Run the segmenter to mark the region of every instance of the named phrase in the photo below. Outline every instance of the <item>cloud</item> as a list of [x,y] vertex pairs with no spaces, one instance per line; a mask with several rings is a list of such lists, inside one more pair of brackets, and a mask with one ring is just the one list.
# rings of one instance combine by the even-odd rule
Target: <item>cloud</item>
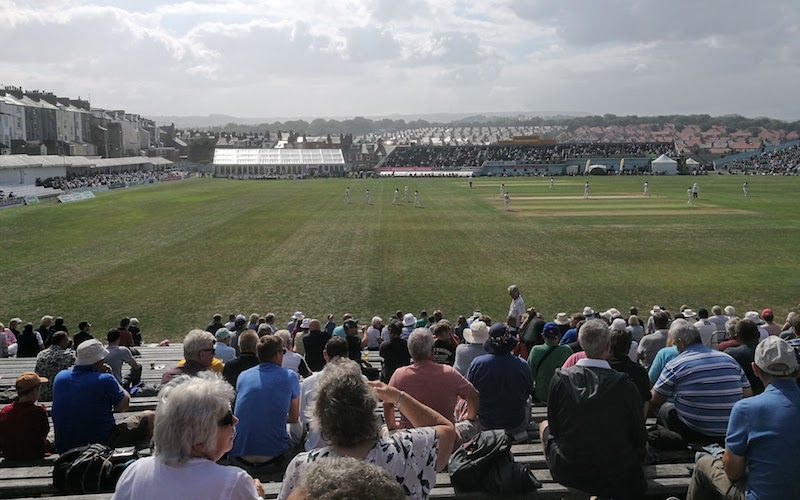
[[572,0],[345,0],[341,2],[281,0],[104,0],[0,0],[0,46],[13,49],[0,51],[1,83],[51,90],[61,95],[92,95],[92,105],[149,114],[199,114],[222,113],[245,116],[316,116],[453,111],[473,112],[533,109],[644,114],[683,111],[800,117],[793,84],[800,79],[800,2],[689,1],[611,0],[600,2]]

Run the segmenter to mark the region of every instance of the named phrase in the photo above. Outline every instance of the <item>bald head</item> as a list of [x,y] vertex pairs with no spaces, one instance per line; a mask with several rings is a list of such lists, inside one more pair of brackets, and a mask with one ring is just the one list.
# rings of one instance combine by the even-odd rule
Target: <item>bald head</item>
[[321,325],[320,321],[316,319],[312,319],[309,323],[309,331],[313,331],[318,332],[316,331],[321,331]]

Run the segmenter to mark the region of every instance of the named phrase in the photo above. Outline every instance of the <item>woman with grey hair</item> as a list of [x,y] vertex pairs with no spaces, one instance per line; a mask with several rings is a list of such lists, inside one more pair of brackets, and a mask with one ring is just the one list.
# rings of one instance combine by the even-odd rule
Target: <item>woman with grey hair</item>
[[[351,457],[379,466],[385,470],[399,483],[408,498],[427,499],[436,481],[436,471],[446,467],[456,436],[455,428],[450,421],[404,392],[380,382],[365,382],[358,365],[350,361],[328,364],[320,375],[317,398],[314,406],[312,424],[331,445],[297,455],[288,466],[278,499],[285,500],[298,485],[302,474],[309,464],[326,457]],[[376,398],[394,404],[415,427],[389,435],[385,428],[380,428],[375,411],[377,404]]]
[[263,495],[263,486],[239,468],[215,463],[232,447],[236,421],[229,404],[234,397],[233,388],[217,376],[209,373],[199,373],[196,377],[179,376],[162,388],[156,410],[153,456],[137,460],[126,469],[117,484],[113,500],[139,500],[148,498],[171,499],[219,499],[254,500]]

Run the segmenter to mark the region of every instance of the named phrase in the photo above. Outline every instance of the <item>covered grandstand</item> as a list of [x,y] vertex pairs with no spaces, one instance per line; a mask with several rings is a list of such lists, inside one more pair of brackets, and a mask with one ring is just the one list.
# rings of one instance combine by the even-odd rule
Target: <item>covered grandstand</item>
[[341,149],[221,149],[215,149],[213,163],[215,176],[222,177],[249,178],[257,178],[316,175],[329,176],[343,175],[347,169]]
[[54,177],[64,177],[83,176],[98,173],[112,174],[122,172],[165,170],[172,166],[173,162],[160,157],[131,157],[98,159],[81,156],[67,156],[43,155],[37,156],[20,154],[22,155],[0,155],[0,185],[10,186],[17,185],[34,185],[37,179],[42,179]]

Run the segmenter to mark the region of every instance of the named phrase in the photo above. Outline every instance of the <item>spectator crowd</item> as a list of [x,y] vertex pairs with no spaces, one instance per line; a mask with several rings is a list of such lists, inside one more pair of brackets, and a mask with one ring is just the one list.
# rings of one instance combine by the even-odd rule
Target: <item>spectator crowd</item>
[[[641,317],[637,309],[596,311],[588,305],[570,315],[561,311],[551,319],[526,306],[519,287],[511,285],[509,311],[499,322],[478,311],[448,321],[442,311],[398,312],[386,320],[376,316],[364,325],[348,314],[317,320],[297,311],[282,325],[273,314],[215,314],[205,329],[193,329],[183,338],[183,359],[162,374],[157,410],[132,413],[117,423],[113,415],[129,408],[132,394],[147,392],[137,357],[142,335],[137,318],[124,318],[98,341],[89,322],[83,320],[72,337],[64,318],[43,316],[37,327],[16,317],[0,327],[0,356],[36,357],[35,371],[21,374],[16,381],[17,399],[0,411],[0,428],[14,428],[19,432],[0,434],[0,448],[6,460],[33,460],[92,443],[153,449],[153,454],[128,466],[117,484],[115,499],[154,498],[167,491],[174,495],[208,498],[210,490],[234,498],[254,498],[263,493],[262,480],[284,477],[279,498],[309,498],[321,488],[341,489],[346,498],[368,498],[382,484],[388,498],[427,498],[454,451],[486,430],[502,429],[518,443],[538,434],[554,480],[592,495],[616,498],[640,498],[647,490],[642,465],[657,462],[659,451],[683,450],[698,457],[687,498],[791,498],[795,489],[784,473],[800,466],[799,441],[793,429],[799,417],[800,312],[791,310],[783,323],[769,307],[738,316],[733,306],[691,309],[687,304],[672,312],[655,305]],[[532,407],[547,406],[547,420],[530,429]],[[53,441],[44,407],[37,402],[52,400]],[[382,360],[380,368],[372,367],[369,354]],[[339,482],[320,468],[339,471]],[[656,424],[646,428],[646,418],[655,417]]]
[[796,175],[800,166],[800,145],[795,145],[790,147],[756,154],[746,159],[733,161],[728,166],[729,170],[772,175]]
[[125,171],[116,173],[98,173],[85,176],[49,177],[36,183],[45,187],[59,189],[66,191],[77,189],[104,186],[119,186],[154,183],[163,181],[168,178],[182,178],[186,176],[187,172],[175,171],[136,171],[130,172]]
[[386,168],[415,167],[452,168],[477,168],[487,161],[512,161],[537,164],[560,163],[569,158],[635,157],[656,156],[664,153],[672,154],[674,150],[673,145],[666,143],[633,143],[615,144],[594,143],[590,144],[526,145],[502,145],[416,146],[395,148],[379,166]]

